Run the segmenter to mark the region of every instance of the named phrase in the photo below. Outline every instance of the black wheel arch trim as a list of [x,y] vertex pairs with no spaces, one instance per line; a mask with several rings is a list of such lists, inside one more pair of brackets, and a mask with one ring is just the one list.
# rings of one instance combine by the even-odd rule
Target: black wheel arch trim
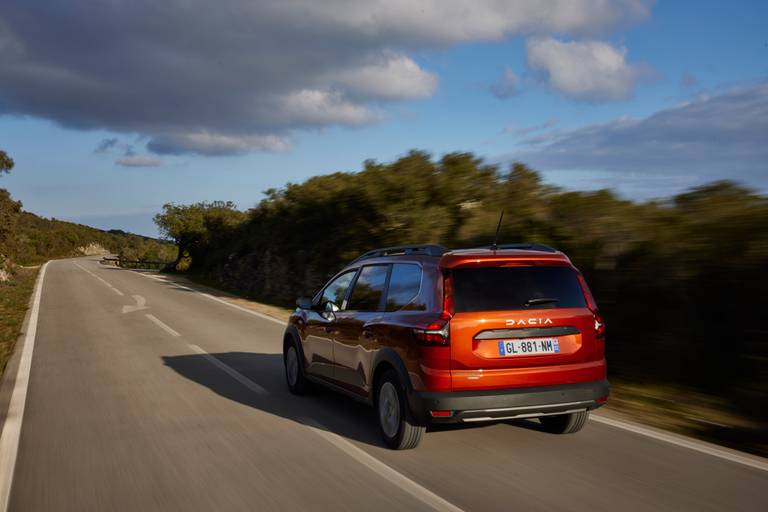
[[298,351],[302,362],[302,369],[306,371],[306,364],[307,362],[303,350],[303,346],[301,342],[301,336],[298,330],[295,325],[288,325],[284,334],[283,338],[285,341],[285,337],[290,335],[293,341],[293,343]]
[[[373,362],[372,369],[372,379],[377,372],[381,364],[386,363],[394,369],[398,376],[407,398],[407,405],[413,417],[421,424],[426,423],[426,417],[415,392],[406,367],[400,356],[395,350],[390,347],[383,347],[378,350]],[[374,397],[375,389],[372,387],[376,384],[372,381],[371,392],[371,403],[375,402]]]

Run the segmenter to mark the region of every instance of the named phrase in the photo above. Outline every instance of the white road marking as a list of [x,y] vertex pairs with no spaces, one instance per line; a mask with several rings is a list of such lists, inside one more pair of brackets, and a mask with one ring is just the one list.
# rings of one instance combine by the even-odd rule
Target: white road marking
[[96,274],[87,269],[76,262],[73,262],[75,266],[79,267],[82,270],[86,272],[110,288],[114,287],[108,282]]
[[312,419],[304,418],[300,421],[312,431],[341,450],[391,483],[410,494],[422,502],[436,510],[458,512],[464,512],[460,508],[451,503],[392,468],[337,434],[330,431],[322,425]]
[[175,337],[180,337],[181,335],[166,324],[161,321],[152,314],[145,314],[146,317],[161,328],[171,335]]
[[207,293],[199,291],[189,287],[170,281],[140,272],[136,272],[138,274],[151,279],[162,282],[171,283],[177,288],[193,292],[220,303],[233,308],[244,312],[279,324],[285,326],[286,322],[269,316],[243,307],[236,305]]
[[15,466],[17,457],[21,429],[25,406],[38,320],[43,282],[48,262],[42,265],[35,289],[34,295],[18,369],[3,429],[0,435],[0,511],[5,512],[8,507]]
[[768,471],[768,460],[739,453],[734,450],[728,450],[712,444],[677,435],[667,433],[635,424],[618,420],[595,414],[591,414],[589,418],[595,421],[638,434],[675,445],[683,447],[719,458],[765,471]]
[[124,305],[122,308],[122,313],[124,314],[133,312],[149,308],[146,305],[146,299],[139,295],[132,295],[132,297],[136,303],[136,305]]
[[265,388],[246,377],[207,352],[198,346],[193,344],[188,344],[189,348],[206,358],[210,362],[226,373],[241,384],[251,391],[258,394],[266,394],[268,393]]
[[116,293],[116,294],[120,296],[124,296],[124,293],[119,290],[119,289],[112,287],[112,291]]

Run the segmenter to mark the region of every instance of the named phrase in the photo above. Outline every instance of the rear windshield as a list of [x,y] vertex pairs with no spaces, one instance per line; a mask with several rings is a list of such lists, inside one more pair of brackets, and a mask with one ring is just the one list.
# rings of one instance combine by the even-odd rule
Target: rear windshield
[[587,307],[575,270],[569,267],[546,266],[532,267],[493,267],[454,269],[452,273],[453,281],[455,308],[456,312],[495,311],[533,309]]

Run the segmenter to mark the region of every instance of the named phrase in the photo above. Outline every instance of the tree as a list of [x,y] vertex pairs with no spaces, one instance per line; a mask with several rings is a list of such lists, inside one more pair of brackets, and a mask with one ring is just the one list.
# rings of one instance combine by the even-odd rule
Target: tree
[[154,220],[164,238],[171,240],[177,245],[177,253],[176,260],[171,264],[171,268],[175,269],[185,256],[189,256],[194,250],[210,236],[210,230],[219,228],[223,226],[231,226],[242,222],[245,218],[245,214],[236,209],[235,204],[229,201],[198,202],[191,205],[179,205],[172,203],[164,204],[162,213],[155,215]]
[[14,166],[14,162],[12,158],[4,151],[0,149],[0,176],[3,172],[8,173]]

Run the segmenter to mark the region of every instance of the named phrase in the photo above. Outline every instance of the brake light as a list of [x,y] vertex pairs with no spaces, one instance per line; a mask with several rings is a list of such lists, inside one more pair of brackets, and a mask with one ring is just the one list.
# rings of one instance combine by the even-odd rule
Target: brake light
[[443,289],[443,311],[441,317],[446,320],[450,320],[453,316],[455,312],[452,281],[452,276],[448,273],[444,274]]
[[595,334],[597,338],[604,338],[606,329],[604,320],[602,315],[598,311],[594,311],[594,320]]
[[441,318],[441,319],[428,325],[425,329],[421,329],[417,328],[413,330],[415,337],[419,343],[427,345],[439,345],[444,346],[450,343],[449,319]]

